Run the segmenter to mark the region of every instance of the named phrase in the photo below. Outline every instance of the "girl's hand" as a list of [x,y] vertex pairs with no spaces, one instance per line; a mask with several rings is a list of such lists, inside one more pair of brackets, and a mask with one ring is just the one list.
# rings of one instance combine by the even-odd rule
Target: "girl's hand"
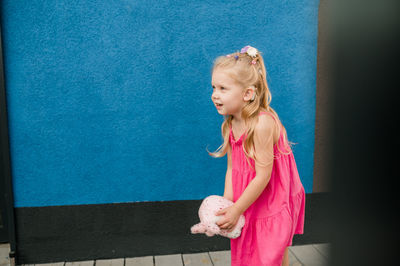
[[227,232],[231,232],[237,223],[241,214],[241,212],[233,205],[231,206],[226,208],[219,211],[214,214],[217,216],[224,216],[216,223],[221,229],[225,229],[229,231]]

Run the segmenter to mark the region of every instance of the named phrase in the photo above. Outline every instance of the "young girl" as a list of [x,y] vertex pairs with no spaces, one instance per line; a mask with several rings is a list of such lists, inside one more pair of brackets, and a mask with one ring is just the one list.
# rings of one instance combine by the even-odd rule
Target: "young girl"
[[271,96],[266,79],[266,72],[264,62],[258,50],[253,47],[246,46],[239,52],[219,57],[215,60],[212,72],[212,100],[219,114],[224,115],[225,119],[222,125],[222,135],[225,142],[213,153],[209,154],[214,157],[221,157],[227,154],[227,169],[225,183],[224,197],[233,201],[234,205],[215,213],[219,216],[223,216],[217,223],[220,228],[231,231],[236,224],[240,215],[244,214],[246,223],[239,238],[231,240],[231,265],[251,266],[274,265],[289,265],[288,252],[288,246],[292,245],[293,234],[302,234],[304,223],[305,193],[299,177],[294,157],[287,136],[286,131],[276,113],[270,106]]

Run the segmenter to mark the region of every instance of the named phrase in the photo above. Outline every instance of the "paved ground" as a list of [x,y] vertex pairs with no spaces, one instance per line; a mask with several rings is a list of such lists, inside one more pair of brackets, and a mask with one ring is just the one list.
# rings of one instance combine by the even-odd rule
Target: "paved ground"
[[[97,260],[73,262],[65,262],[42,264],[36,264],[36,266],[190,266],[201,266],[205,265],[216,266],[230,266],[230,251],[219,251],[217,252],[211,252],[188,254],[178,254],[159,256],[153,256],[130,258],[125,258],[106,260]],[[293,246],[289,248],[290,265],[293,266],[328,266],[330,244],[325,244],[317,244]],[[0,266],[9,266],[10,262],[8,256],[9,248],[9,244],[0,244]],[[34,266],[32,265],[26,265],[27,266]]]

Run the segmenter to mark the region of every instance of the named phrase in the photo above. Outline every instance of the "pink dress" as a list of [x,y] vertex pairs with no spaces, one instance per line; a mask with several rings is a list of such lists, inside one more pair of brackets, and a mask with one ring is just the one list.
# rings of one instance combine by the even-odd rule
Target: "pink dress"
[[[278,142],[274,146],[274,153],[277,158],[274,159],[270,181],[267,186],[259,197],[244,213],[246,219],[246,223],[239,238],[235,239],[231,239],[231,265],[238,266],[281,266],[284,253],[286,247],[292,245],[292,239],[294,234],[302,234],[304,226],[305,204],[305,193],[298,172],[294,157],[292,151],[289,155],[280,154],[278,148],[285,153],[291,149],[284,141],[282,130],[280,130],[280,134]],[[232,175],[233,201],[236,202],[252,179],[256,176],[255,170],[251,169],[247,162],[242,146],[246,135],[244,134],[236,141],[230,128],[230,143],[232,150]],[[253,159],[249,158],[250,163],[255,166]],[[269,114],[275,119],[270,113],[262,112],[260,114]]]

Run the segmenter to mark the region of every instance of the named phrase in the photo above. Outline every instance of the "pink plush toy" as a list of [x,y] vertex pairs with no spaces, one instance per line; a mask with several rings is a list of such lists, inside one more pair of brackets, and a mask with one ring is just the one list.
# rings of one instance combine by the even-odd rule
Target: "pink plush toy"
[[204,233],[210,237],[216,234],[226,237],[234,239],[240,236],[242,228],[245,223],[245,218],[242,214],[233,230],[229,232],[225,229],[220,229],[216,223],[220,219],[224,216],[216,216],[215,213],[220,210],[228,207],[234,204],[233,202],[223,197],[215,195],[211,195],[203,200],[198,213],[201,222],[191,227],[191,234]]

